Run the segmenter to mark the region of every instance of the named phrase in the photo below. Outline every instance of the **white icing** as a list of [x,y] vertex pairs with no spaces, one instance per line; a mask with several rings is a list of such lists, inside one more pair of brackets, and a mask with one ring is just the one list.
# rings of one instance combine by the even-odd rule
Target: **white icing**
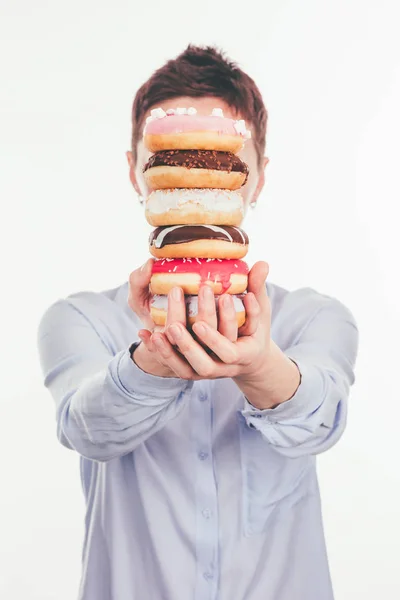
[[159,108],[158,108],[151,110],[151,117],[154,119],[160,119],[166,117],[166,113],[161,107]]
[[173,226],[167,227],[160,232],[158,236],[154,239],[153,244],[156,248],[161,248],[162,246],[163,241],[165,237],[169,232],[173,231],[178,228],[182,227],[182,225],[175,225]]
[[235,227],[236,231],[238,232],[242,239],[244,245],[245,243],[246,245],[246,241],[243,233],[240,228]]
[[189,116],[195,116],[197,114],[197,110],[193,107],[189,107],[191,108],[188,108],[187,113]]
[[[198,313],[198,296],[185,296],[185,301],[189,317],[195,317]],[[168,296],[164,295],[154,295],[151,301],[151,305],[155,308],[167,311],[168,307]],[[234,307],[236,312],[242,312],[245,310],[243,302],[241,298],[235,295],[230,295],[233,300]],[[216,307],[218,306],[218,302],[219,296],[215,296]]]
[[211,116],[220,117],[224,117],[223,112],[224,111],[220,108],[214,108],[212,111]]
[[177,115],[186,115],[187,113],[187,109],[185,108],[177,108],[176,111],[175,111]]
[[170,189],[156,190],[151,193],[147,199],[146,204],[146,210],[151,213],[156,214],[161,214],[174,209],[181,209],[188,203],[201,206],[205,210],[227,212],[238,210],[243,214],[243,200],[240,192],[220,189],[180,189]]

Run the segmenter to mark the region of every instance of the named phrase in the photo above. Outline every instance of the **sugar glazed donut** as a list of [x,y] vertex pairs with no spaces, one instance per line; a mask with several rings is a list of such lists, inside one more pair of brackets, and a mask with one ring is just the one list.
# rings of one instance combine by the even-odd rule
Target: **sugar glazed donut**
[[212,189],[195,189],[177,189],[155,190],[147,197],[145,215],[149,224],[155,227],[160,226],[186,224],[209,224],[238,226],[242,222],[244,214],[243,205],[243,199],[239,191]]
[[[165,326],[167,320],[168,302],[168,297],[164,295],[156,295],[151,298],[150,311],[151,317],[156,325],[161,326]],[[185,296],[186,309],[187,315],[187,323],[191,327],[198,318],[198,296]],[[236,313],[238,327],[241,327],[245,321],[245,308],[241,296],[232,295],[233,302]],[[219,296],[215,296],[216,308],[218,313],[218,306]]]
[[145,179],[149,187],[153,190],[175,188],[214,188],[236,190],[246,183],[248,176],[248,166],[237,156],[230,152],[223,152],[212,150],[167,150],[157,152],[151,156],[143,169]]
[[150,253],[157,258],[204,258],[237,259],[243,258],[247,254],[249,241],[246,233],[238,227],[210,225],[175,225],[164,227],[158,227],[152,232],[149,238]]
[[171,259],[167,258],[154,260],[150,285],[150,293],[160,295],[167,295],[172,288],[176,286],[181,287],[184,293],[190,295],[198,295],[201,284],[208,284],[216,296],[223,293],[240,294],[246,290],[248,281],[248,266],[243,260],[217,259],[183,258]]
[[152,152],[175,149],[185,150],[202,149],[236,153],[243,147],[244,141],[251,137],[251,132],[247,130],[244,120],[236,120],[224,117],[222,109],[218,108],[213,109],[211,115],[205,116],[197,115],[197,110],[192,107],[188,109],[184,108],[170,109],[165,112],[162,108],[152,109],[151,114],[147,119],[144,131],[144,145]]

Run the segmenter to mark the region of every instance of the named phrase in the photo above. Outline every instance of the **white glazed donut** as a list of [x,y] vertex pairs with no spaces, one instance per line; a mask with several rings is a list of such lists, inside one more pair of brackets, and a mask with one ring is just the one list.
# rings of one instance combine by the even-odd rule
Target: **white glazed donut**
[[155,227],[160,226],[186,224],[206,224],[239,226],[244,217],[243,199],[239,191],[233,191],[217,189],[168,189],[166,190],[155,190],[147,197],[145,215],[148,222]]

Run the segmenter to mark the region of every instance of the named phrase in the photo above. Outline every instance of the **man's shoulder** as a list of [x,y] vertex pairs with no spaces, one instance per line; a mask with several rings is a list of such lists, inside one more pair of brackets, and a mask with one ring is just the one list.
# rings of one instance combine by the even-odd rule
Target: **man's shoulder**
[[270,298],[271,306],[271,324],[272,332],[278,337],[293,334],[297,331],[303,330],[319,313],[325,314],[327,319],[334,317],[347,320],[355,326],[356,324],[354,316],[348,307],[336,297],[323,293],[312,287],[303,287],[292,290],[290,290],[270,282],[267,285],[267,291]]
[[125,312],[125,306],[128,317],[130,313],[127,303],[127,282],[116,287],[98,291],[86,289],[66,295],[55,300],[45,309],[40,318],[40,324],[50,320],[59,321],[62,319],[67,319],[75,313],[80,313],[87,320],[92,323],[99,320],[104,321],[110,320],[114,314],[117,315]]

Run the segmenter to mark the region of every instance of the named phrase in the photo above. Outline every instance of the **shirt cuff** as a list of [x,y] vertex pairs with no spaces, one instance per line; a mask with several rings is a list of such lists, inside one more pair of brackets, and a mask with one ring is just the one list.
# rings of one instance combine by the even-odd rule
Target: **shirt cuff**
[[193,386],[193,381],[186,380],[178,378],[165,378],[149,374],[139,368],[131,357],[130,347],[120,354],[121,355],[117,365],[116,374],[120,384],[126,391],[130,395],[137,397],[148,397],[164,399],[175,397]]
[[319,368],[314,365],[289,357],[298,366],[301,376],[301,382],[295,394],[288,400],[280,404],[274,408],[266,409],[256,409],[245,397],[245,408],[241,411],[249,426],[256,427],[264,422],[276,423],[285,420],[289,420],[307,417],[318,409],[324,401],[325,392],[325,388],[323,376]]

